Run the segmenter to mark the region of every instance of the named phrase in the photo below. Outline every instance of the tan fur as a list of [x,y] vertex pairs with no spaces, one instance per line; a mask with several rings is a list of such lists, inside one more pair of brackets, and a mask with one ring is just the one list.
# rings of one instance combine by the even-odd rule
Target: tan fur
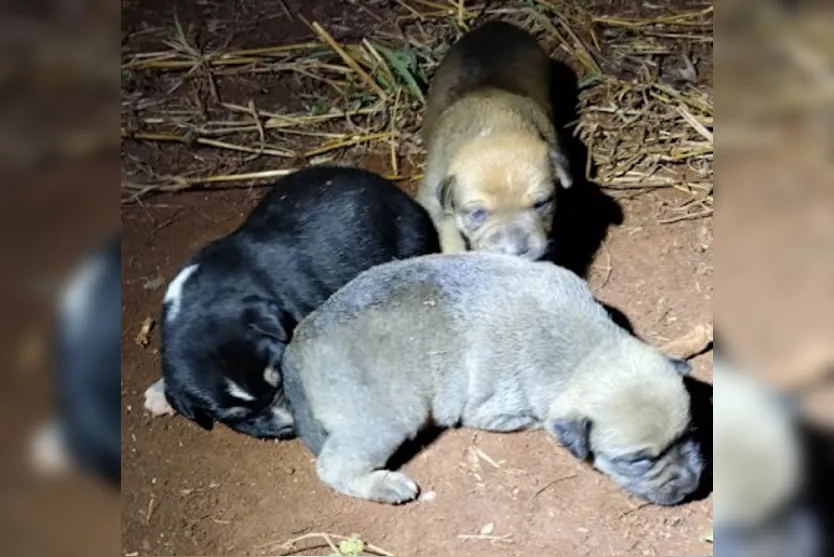
[[[546,243],[555,208],[555,201],[543,209],[532,209],[538,199],[554,199],[556,180],[566,188],[572,184],[552,120],[549,99],[549,59],[533,38],[517,28],[501,23],[490,23],[469,33],[450,49],[433,78],[424,119],[423,136],[428,158],[426,174],[417,197],[430,213],[440,234],[441,247],[444,252],[465,250],[465,237],[475,250],[507,251],[515,248],[495,242],[496,235],[513,230],[522,243],[531,247],[530,256],[539,255]],[[480,201],[488,212],[487,220],[477,225],[466,221],[467,213]],[[450,177],[452,206],[445,206],[440,198],[443,182]]]
[[682,381],[677,376],[657,374],[654,367],[645,365],[647,361],[658,358],[651,348],[632,338],[626,338],[624,347],[612,348],[605,356],[617,364],[611,365],[607,359],[593,362],[549,409],[553,417],[566,417],[591,416],[595,425],[591,433],[595,444],[615,454],[644,450],[658,455],[686,430],[690,422],[689,396]]

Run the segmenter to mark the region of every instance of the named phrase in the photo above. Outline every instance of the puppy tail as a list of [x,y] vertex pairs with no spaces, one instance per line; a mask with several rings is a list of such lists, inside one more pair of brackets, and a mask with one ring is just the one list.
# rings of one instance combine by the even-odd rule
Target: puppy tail
[[327,432],[314,415],[300,377],[300,370],[292,361],[291,350],[286,350],[282,361],[283,385],[284,393],[294,420],[294,425],[297,436],[302,440],[314,456],[318,456],[328,436]]

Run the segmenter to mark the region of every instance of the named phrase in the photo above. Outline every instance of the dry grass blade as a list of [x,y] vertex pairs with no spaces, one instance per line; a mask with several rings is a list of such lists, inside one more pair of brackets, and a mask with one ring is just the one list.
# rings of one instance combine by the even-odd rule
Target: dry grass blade
[[263,147],[257,148],[241,145],[237,145],[213,139],[200,137],[191,138],[174,134],[152,133],[135,133],[133,134],[123,134],[123,137],[130,137],[131,139],[151,141],[174,142],[189,144],[194,143],[223,149],[256,154],[262,154],[286,158],[292,158],[297,156],[294,152],[279,149],[275,149]]
[[[214,53],[203,57],[206,64],[217,67],[249,65],[281,59],[297,53],[319,50],[323,47],[320,42],[311,42],[298,44],[255,48]],[[135,54],[120,66],[122,70],[177,70],[188,69],[194,66],[194,62],[189,59],[177,59],[182,56],[176,44],[172,51]]]
[[338,54],[349,67],[354,70],[369,87],[372,90],[384,101],[387,97],[386,93],[372,77],[366,72],[361,67],[356,61],[319,23],[313,22],[310,26],[313,31]]
[[644,19],[629,19],[605,16],[597,17],[593,17],[593,22],[614,26],[618,26],[632,28],[636,28],[662,24],[691,25],[707,25],[702,21],[690,21],[694,19],[703,19],[705,16],[710,15],[715,11],[712,5],[702,10],[688,13]]
[[135,203],[143,196],[152,192],[178,192],[202,185],[225,182],[249,182],[284,177],[297,169],[280,169],[265,171],[253,172],[231,175],[217,175],[192,178],[186,177],[173,177],[169,179],[167,184],[136,184],[123,181],[122,186],[122,203]]
[[713,133],[711,132],[693,116],[685,106],[681,106],[676,109],[686,121],[691,126],[704,138],[711,143],[713,143]]
[[372,141],[389,138],[391,134],[390,132],[381,132],[375,134],[353,137],[349,139],[325,143],[319,147],[308,151],[304,155],[308,158],[326,153],[333,150],[351,146]]

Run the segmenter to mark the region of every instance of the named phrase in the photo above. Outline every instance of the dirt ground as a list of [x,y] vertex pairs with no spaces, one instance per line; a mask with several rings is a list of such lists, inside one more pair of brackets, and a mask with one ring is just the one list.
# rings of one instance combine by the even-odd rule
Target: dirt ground
[[[207,433],[182,418],[151,419],[142,409],[143,390],[160,375],[159,332],[153,328],[148,347],[134,341],[145,318],[158,318],[165,286],[192,252],[237,227],[265,190],[255,187],[159,194],[123,209],[123,259],[122,376],[123,422],[122,555],[276,555],[286,553],[283,542],[315,531],[344,535],[353,533],[393,554],[427,556],[476,553],[489,556],[549,554],[558,557],[590,555],[709,555],[713,547],[700,538],[712,528],[712,497],[669,508],[649,506],[628,495],[612,481],[575,460],[543,432],[498,435],[464,430],[448,431],[405,466],[425,495],[410,505],[390,507],[350,499],[330,491],[316,480],[311,457],[299,441],[272,443],[256,441],[221,427]],[[587,278],[599,299],[625,313],[637,334],[656,345],[685,333],[693,326],[712,322],[713,274],[711,217],[660,225],[665,208],[683,203],[687,195],[672,189],[629,191],[616,196],[625,220],[611,230],[592,262]],[[310,34],[301,22],[279,17],[281,2],[268,6],[241,0],[239,7],[242,29],[257,28],[259,10],[271,10],[269,44],[303,40]],[[162,151],[142,143],[124,142],[122,157],[139,158],[161,173],[173,173],[190,159],[180,149]],[[306,8],[317,20],[346,26],[369,24],[357,2],[320,2]],[[266,86],[263,77],[229,87],[226,96],[258,97],[259,106],[272,102],[276,111],[294,103],[291,92]],[[168,2],[124,3],[123,26],[139,28],[169,17]],[[211,18],[212,3],[182,6],[179,19],[199,23]],[[695,378],[711,382],[710,352],[693,360]],[[319,555],[331,551],[320,547],[295,554]],[[375,159],[370,155],[358,163],[375,170]],[[312,540],[297,545],[301,548],[319,544]],[[283,2],[295,11],[301,2]]]

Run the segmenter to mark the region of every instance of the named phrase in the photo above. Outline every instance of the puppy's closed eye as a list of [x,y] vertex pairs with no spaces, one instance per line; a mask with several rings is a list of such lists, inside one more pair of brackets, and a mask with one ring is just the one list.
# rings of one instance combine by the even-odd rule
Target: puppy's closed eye
[[554,200],[554,196],[546,196],[548,197],[543,197],[535,201],[532,206],[532,209],[536,211],[541,211],[547,209]]
[[485,209],[477,207],[468,211],[466,215],[472,224],[477,226],[483,224],[486,220],[490,213]]

